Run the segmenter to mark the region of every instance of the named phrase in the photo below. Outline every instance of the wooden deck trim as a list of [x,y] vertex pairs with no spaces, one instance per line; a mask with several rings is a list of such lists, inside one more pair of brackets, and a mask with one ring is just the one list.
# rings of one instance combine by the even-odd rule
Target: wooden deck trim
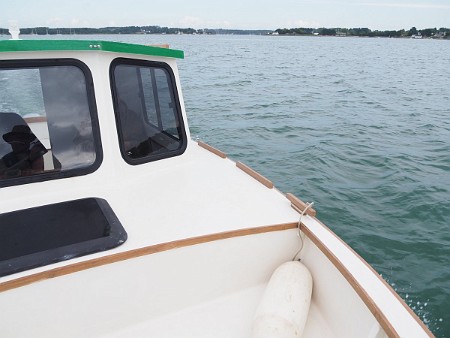
[[255,179],[267,187],[267,188],[272,189],[274,186],[274,184],[269,180],[254,170],[247,166],[241,162],[236,162],[236,166]]
[[66,266],[55,268],[41,272],[7,281],[0,283],[0,292],[4,292],[13,289],[21,287],[37,282],[70,274],[89,269],[139,257],[175,249],[215,241],[238,237],[298,228],[298,223],[284,223],[282,224],[270,225],[261,227],[241,229],[225,232],[206,235],[153,245],[141,248],[113,254],[105,256],[71,264]]
[[168,43],[164,44],[150,44],[146,46],[155,47],[164,48],[169,49],[170,47]]
[[199,146],[209,151],[222,158],[227,158],[227,155],[221,151],[203,142],[199,141],[197,142]]
[[25,117],[24,120],[29,124],[36,123],[47,122],[47,118],[44,116],[38,116],[34,117]]
[[[349,283],[369,309],[381,326],[385,332],[390,337],[400,337],[396,330],[377,305],[357,280],[344,265],[334,254],[303,222],[301,225],[301,230],[319,249],[332,263],[339,271]],[[388,289],[405,308],[422,328],[429,337],[434,337],[434,336],[427,326],[421,321],[413,311],[382,277],[357,253],[331,230],[317,219],[315,219],[320,225],[334,237],[337,239],[353,253],[365,266],[369,268],[372,272]]]
[[[302,212],[306,209],[307,205],[306,203],[302,201],[294,195],[291,193],[287,193],[286,196],[289,201],[290,201],[292,206]],[[316,210],[312,208],[309,208],[306,212],[306,214],[311,216],[314,217],[317,215]]]

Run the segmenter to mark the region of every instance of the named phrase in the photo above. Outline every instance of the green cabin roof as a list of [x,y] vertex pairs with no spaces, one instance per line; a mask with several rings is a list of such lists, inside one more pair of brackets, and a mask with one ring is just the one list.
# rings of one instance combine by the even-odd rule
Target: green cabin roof
[[0,52],[35,51],[100,51],[147,55],[177,58],[184,59],[184,51],[159,47],[125,43],[106,41],[71,40],[0,40]]

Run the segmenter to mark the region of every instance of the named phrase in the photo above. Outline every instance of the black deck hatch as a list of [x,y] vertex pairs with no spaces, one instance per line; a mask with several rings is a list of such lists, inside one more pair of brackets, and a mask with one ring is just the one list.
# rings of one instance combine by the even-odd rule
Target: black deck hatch
[[104,199],[94,198],[85,198],[0,214],[0,277],[26,270],[117,247],[126,241],[127,234],[120,222],[109,205]]

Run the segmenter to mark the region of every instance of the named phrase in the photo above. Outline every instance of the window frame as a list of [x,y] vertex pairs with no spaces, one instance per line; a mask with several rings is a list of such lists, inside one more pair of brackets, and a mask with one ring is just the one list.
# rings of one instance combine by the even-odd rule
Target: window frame
[[71,58],[51,58],[47,59],[26,59],[0,60],[0,69],[36,69],[46,67],[71,66],[77,67],[83,74],[85,79],[87,99],[91,121],[95,153],[96,159],[90,166],[79,168],[46,172],[26,176],[0,179],[0,188],[5,187],[65,178],[86,175],[95,172],[100,166],[103,160],[103,153],[96,101],[94,84],[92,74],[88,66],[83,62],[77,59]]
[[[110,65],[110,83],[114,109],[118,139],[121,154],[126,163],[133,165],[138,165],[160,160],[173,157],[178,156],[184,153],[187,147],[188,140],[183,115],[175,76],[171,66],[164,62],[120,57],[114,59]],[[178,120],[180,128],[180,147],[175,150],[168,150],[162,153],[150,154],[141,158],[132,158],[128,156],[124,148],[124,139],[123,135],[119,109],[119,102],[117,94],[116,83],[114,72],[116,67],[122,65],[127,65],[139,67],[159,68],[166,70],[169,77],[169,89],[172,90],[174,104],[175,116]],[[145,123],[152,124],[148,119],[148,116],[144,116]],[[141,87],[142,87],[141,79],[138,79]],[[158,120],[162,117],[158,116]]]

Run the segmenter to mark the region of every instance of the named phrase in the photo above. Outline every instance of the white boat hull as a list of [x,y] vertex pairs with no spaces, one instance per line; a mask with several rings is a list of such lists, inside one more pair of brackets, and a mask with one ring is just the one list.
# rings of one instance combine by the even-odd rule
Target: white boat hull
[[[82,336],[97,337],[109,336],[114,337],[210,337],[213,332],[215,337],[250,337],[255,313],[271,274],[279,265],[291,259],[301,245],[295,229],[253,234],[237,233],[217,236],[210,242],[207,238],[192,239],[191,243],[172,243],[147,254],[130,253],[128,259],[121,257],[111,257],[100,262],[85,262],[44,273],[41,281],[1,293],[0,311],[4,314],[2,320],[9,325],[0,327],[1,337],[51,336],[78,337]],[[303,337],[383,337],[387,334],[368,306],[379,306],[377,296],[384,297],[383,292],[392,292],[379,280],[367,282],[373,283],[374,294],[369,286],[362,297],[355,291],[355,287],[313,242],[305,236],[301,255],[302,262],[311,270],[314,282],[312,301]],[[393,306],[395,322],[390,322],[390,336],[419,337],[421,329],[419,323],[414,327],[406,308],[395,309],[397,304],[389,297],[384,299],[386,306]],[[401,326],[402,312],[405,312],[405,327]],[[358,273],[355,279],[364,280],[364,273]],[[23,318],[27,318],[27,325],[23,325]],[[358,260],[355,264],[366,264]]]
[[[72,51],[47,49],[28,52],[28,44],[20,53],[13,50],[0,51],[1,60],[76,58],[92,71],[103,157],[97,169],[82,175],[58,178],[53,176],[20,184],[12,183],[0,189],[0,214],[8,214],[25,209],[88,198],[98,198],[106,202],[127,233],[126,241],[119,246],[106,250],[8,272],[0,278],[0,337],[250,337],[255,315],[268,281],[277,267],[297,256],[311,273],[313,282],[312,297],[302,337],[425,337],[433,335],[384,280],[350,248],[311,214],[301,218],[301,237],[297,236],[301,204],[277,190],[271,182],[241,163],[232,162],[221,152],[190,139],[175,61],[171,57],[140,55],[146,47],[138,47],[138,55],[120,51],[131,47],[113,44],[105,51],[101,51],[101,44],[91,43],[87,49]],[[110,66],[116,59],[125,57],[162,63],[173,72],[186,132],[185,149],[171,157],[131,165],[125,161],[120,150],[110,83]],[[42,126],[46,117],[30,123],[30,128],[42,141],[46,149],[51,147],[50,134]],[[43,167],[52,175],[56,163]],[[292,208],[291,202],[300,207]]]

